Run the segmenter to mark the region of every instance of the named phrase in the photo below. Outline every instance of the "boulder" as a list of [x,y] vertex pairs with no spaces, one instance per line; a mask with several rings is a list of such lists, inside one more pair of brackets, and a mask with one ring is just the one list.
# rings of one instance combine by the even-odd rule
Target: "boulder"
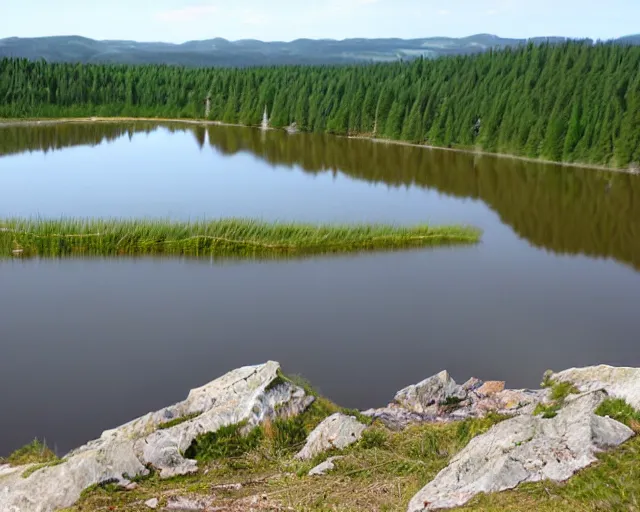
[[501,392],[505,389],[505,381],[486,381],[479,387],[474,391],[481,396],[491,396]]
[[323,421],[311,432],[304,447],[295,457],[301,460],[309,460],[319,454],[332,449],[343,449],[356,442],[361,438],[366,426],[358,421],[354,417],[345,415],[340,413],[336,413]]
[[548,390],[510,390],[506,389],[499,392],[486,394],[481,394],[479,388],[477,391],[469,393],[466,400],[462,401],[457,407],[444,411],[446,419],[451,420],[455,420],[484,417],[489,413],[495,413],[509,416],[519,414],[531,414],[539,402],[545,401],[548,395]]
[[[303,389],[279,378],[279,363],[269,362],[261,365],[239,368],[202,387],[191,391],[186,400],[167,408],[144,416],[115,429],[104,432],[101,437],[71,452],[60,465],[40,469],[24,479],[21,475],[27,467],[0,469],[0,512],[51,512],[71,506],[77,501],[84,489],[94,484],[109,482],[124,484],[133,477],[148,474],[147,465],[153,465],[163,478],[190,473],[197,470],[197,462],[182,456],[197,436],[216,431],[221,427],[244,422],[248,430],[268,418],[273,419],[278,416],[298,414],[306,409],[314,399],[306,394]],[[158,429],[160,425],[172,420],[191,417],[197,416],[169,428]]]
[[453,380],[447,371],[443,371],[435,375],[428,378],[417,384],[409,386],[401,390],[395,395],[394,402],[406,409],[419,414],[428,414],[435,413],[439,404],[443,403],[452,398],[457,399],[462,399],[466,397],[466,391]]
[[463,390],[468,391],[466,392],[473,391],[479,388],[484,384],[483,381],[475,377],[472,377],[462,385]]
[[608,396],[603,390],[568,398],[566,404],[555,418],[549,419],[531,415],[519,415],[496,425],[486,433],[475,438],[438,475],[411,500],[408,511],[415,512],[461,506],[479,493],[495,492],[513,488],[522,483],[545,480],[564,481],[576,472],[596,461],[596,453],[608,448],[617,446],[626,441],[634,435],[632,430],[615,420],[595,415],[594,410]]
[[397,393],[393,402],[386,407],[364,411],[363,414],[382,423],[388,428],[394,430],[401,430],[412,424],[446,422],[482,417],[492,412],[507,415],[526,414],[532,412],[538,403],[545,400],[548,395],[548,390],[512,390],[504,389],[505,383],[501,381],[483,381],[473,377],[460,386],[449,376],[448,372],[444,371],[417,384],[405,388]]
[[551,380],[561,382],[565,381],[573,383],[581,392],[593,391],[603,389],[612,397],[623,399],[633,407],[640,410],[640,368],[620,367],[614,367],[605,365],[591,367],[570,369],[550,375]]
[[159,504],[159,500],[157,498],[153,498],[146,501],[145,501],[144,505],[149,508],[151,509],[155,509],[157,508]]
[[334,462],[344,457],[337,456],[335,457],[331,457],[309,471],[308,476],[323,476],[327,473],[335,469],[335,465]]

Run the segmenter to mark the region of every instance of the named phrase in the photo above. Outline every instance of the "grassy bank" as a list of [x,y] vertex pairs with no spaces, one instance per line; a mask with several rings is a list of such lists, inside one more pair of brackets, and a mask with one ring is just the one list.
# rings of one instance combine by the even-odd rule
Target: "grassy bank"
[[84,492],[81,501],[64,512],[95,512],[107,510],[126,512],[141,512],[148,509],[143,502],[154,498],[159,499],[160,510],[171,496],[212,499],[211,509],[233,512],[245,512],[249,510],[279,511],[342,511],[346,512],[405,511],[409,500],[422,486],[444,468],[452,456],[463,448],[474,437],[486,431],[504,418],[498,416],[464,421],[456,424],[415,426],[402,432],[394,432],[377,425],[368,430],[357,444],[339,453],[343,458],[335,462],[336,469],[322,478],[307,476],[310,469],[336,453],[323,454],[310,461],[298,461],[293,456],[304,444],[306,436],[323,418],[342,409],[321,397],[311,409],[298,418],[280,420],[257,427],[244,437],[237,426],[225,427],[215,435],[202,436],[196,445],[198,452],[187,451],[186,456],[198,459],[200,468],[197,474],[162,480],[156,474],[138,481],[138,487],[130,492],[111,484],[93,487]]
[[57,220],[31,219],[12,219],[0,220],[0,257],[58,257],[72,255],[114,256],[119,255],[173,255],[235,257],[279,257],[380,250],[393,250],[419,247],[477,243],[482,235],[478,229],[461,226],[431,227],[424,225],[408,227],[385,225],[319,225],[284,223],[267,223],[259,221],[238,219],[184,222],[162,220],[86,219],[65,218]]
[[[85,489],[78,503],[64,512],[100,512],[104,511],[141,512],[149,510],[144,501],[157,498],[160,510],[172,497],[179,496],[194,500],[208,500],[211,508],[228,512],[244,512],[248,510],[334,512],[406,511],[409,500],[442,469],[475,437],[484,433],[507,417],[491,413],[486,417],[449,423],[419,424],[400,431],[393,431],[376,422],[372,423],[357,412],[344,409],[318,394],[307,382],[299,378],[281,376],[294,382],[316,397],[316,401],[299,416],[268,421],[244,433],[242,424],[230,425],[212,433],[200,435],[186,451],[185,456],[198,460],[199,471],[195,474],[162,480],[152,469],[149,476],[134,478],[137,486],[128,490],[108,482]],[[637,510],[640,502],[640,438],[636,437],[618,448],[599,455],[599,461],[580,472],[565,483],[544,482],[522,485],[513,491],[477,496],[464,507],[455,510],[495,512],[507,510],[516,512],[597,511]],[[321,454],[311,461],[299,461],[293,456],[303,446],[308,435],[322,420],[337,412],[354,414],[369,425],[361,440],[344,450]],[[2,463],[36,464],[22,474],[25,479],[44,467],[66,463],[64,459],[58,459],[42,443],[34,442],[18,450]],[[595,412],[613,418],[640,432],[640,414],[621,399],[608,399]],[[335,469],[321,477],[307,476],[310,469],[335,454],[343,457],[335,462]],[[569,392],[566,388],[556,387],[553,391],[561,397]]]
[[[261,426],[242,438],[237,427],[232,426],[204,441],[201,452],[187,454],[199,460],[200,469],[197,474],[165,480],[156,475],[140,480],[135,490],[127,491],[112,485],[96,486],[86,491],[80,501],[65,512],[96,512],[106,510],[141,512],[149,509],[143,504],[147,499],[159,498],[160,509],[171,496],[212,499],[212,506],[228,512],[244,512],[251,510],[317,512],[336,511],[341,512],[406,511],[409,500],[447,464],[470,440],[506,418],[494,414],[482,419],[470,419],[456,423],[416,425],[398,433],[374,423],[358,443],[340,453],[344,458],[335,461],[335,469],[323,477],[307,476],[308,471],[317,464],[338,453],[326,453],[309,462],[295,460],[293,454],[304,444],[304,437],[319,421],[339,408],[322,397],[317,404],[298,421],[292,419]],[[523,485],[512,491],[478,496],[460,510],[494,512],[507,510],[516,512],[597,511],[637,510],[640,497],[640,441],[637,437],[617,449],[600,455],[599,462],[580,472],[566,483],[543,482]],[[621,409],[612,400],[602,412],[631,425],[638,416],[612,413]]]

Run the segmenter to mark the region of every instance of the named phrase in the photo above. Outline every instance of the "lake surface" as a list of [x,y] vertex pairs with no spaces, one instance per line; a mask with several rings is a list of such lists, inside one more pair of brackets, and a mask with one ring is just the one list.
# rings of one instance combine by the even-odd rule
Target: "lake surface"
[[326,257],[275,262],[145,258],[128,259],[3,260],[0,269],[0,456],[37,437],[43,438],[61,454],[112,427],[184,398],[190,388],[203,384],[233,368],[272,359],[282,362],[285,372],[303,374],[325,394],[344,406],[365,408],[387,404],[397,390],[447,368],[460,382],[471,376],[505,380],[510,387],[537,387],[544,370],[601,363],[640,366],[640,177],[334,137],[226,127],[133,123],[0,128],[0,216],[94,216],[187,218],[244,217],[321,222],[468,223],[485,230],[479,246]]

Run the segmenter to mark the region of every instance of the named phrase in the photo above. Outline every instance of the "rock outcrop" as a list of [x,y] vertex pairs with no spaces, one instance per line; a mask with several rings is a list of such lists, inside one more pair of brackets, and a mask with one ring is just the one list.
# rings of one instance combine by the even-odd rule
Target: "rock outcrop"
[[[640,369],[596,366],[591,368],[573,369],[549,375],[551,382],[571,382],[581,392],[553,402],[554,407],[561,407],[555,417],[546,419],[532,413],[539,403],[550,403],[551,390],[509,390],[502,381],[483,381],[473,378],[459,386],[446,371],[399,391],[390,405],[363,413],[398,431],[412,423],[453,421],[481,417],[491,413],[512,416],[471,441],[446,467],[411,500],[408,512],[415,512],[460,506],[477,494],[511,489],[522,483],[544,480],[563,481],[594,462],[599,451],[620,445],[634,435],[632,430],[611,418],[597,416],[594,411],[608,397],[621,398],[640,410]],[[163,478],[197,472],[197,461],[183,457],[194,440],[203,434],[216,431],[224,426],[241,424],[247,432],[265,420],[294,416],[304,411],[315,399],[281,376],[278,363],[270,362],[262,365],[239,368],[200,388],[192,390],[184,401],[105,432],[99,438],[71,452],[59,464],[44,467],[0,465],[0,512],[52,512],[74,505],[84,489],[94,484],[110,482],[133,488],[132,477],[148,474],[151,467]],[[300,460],[308,460],[331,449],[341,450],[358,441],[367,427],[354,417],[338,413],[327,418],[308,436],[305,446],[295,457]],[[211,504],[202,497],[174,497],[166,503],[165,510],[202,510]],[[264,497],[255,496],[238,501],[231,510],[285,510]],[[322,475],[334,468],[335,456],[309,471],[309,475]],[[143,504],[150,509],[160,506],[159,499],[152,499]],[[235,488],[238,484],[225,484],[220,488]]]
[[439,405],[451,399],[461,399],[465,398],[466,394],[462,388],[456,384],[447,371],[443,371],[438,374],[428,378],[417,384],[409,386],[399,391],[394,398],[394,402],[400,406],[406,409],[419,414],[435,414]]
[[484,382],[476,378],[469,379],[466,383],[459,385],[444,371],[417,384],[409,386],[396,394],[393,402],[386,407],[364,411],[363,414],[379,421],[392,430],[400,430],[414,423],[455,421],[470,418],[482,417],[491,412],[508,415],[531,413],[538,403],[545,400],[548,394],[547,390],[514,390],[504,389],[505,382],[491,381]]
[[581,392],[593,391],[602,389],[606,391],[611,397],[624,399],[627,403],[637,409],[640,409],[640,368],[620,367],[615,367],[604,365],[581,368],[574,368],[550,375],[551,381],[562,382],[564,381],[573,383]]
[[319,454],[332,449],[343,449],[358,441],[361,438],[366,426],[358,421],[355,417],[345,415],[340,413],[337,413],[327,418],[314,429],[308,437],[306,444],[303,448],[295,457],[302,460],[309,460]]
[[[6,466],[0,467],[0,512],[51,512],[73,505],[86,487],[103,482],[115,482],[126,484],[131,477],[148,474],[147,466],[153,466],[163,478],[197,471],[197,461],[187,459],[182,455],[198,435],[215,431],[224,426],[242,423],[249,429],[268,418],[298,414],[306,409],[314,400],[300,388],[280,378],[278,363],[270,362],[262,365],[245,367],[235,370],[200,388],[192,390],[185,401],[137,419],[118,428],[104,432],[101,437],[73,451],[65,457],[64,463],[36,471],[26,478],[21,475],[29,467],[13,468]],[[158,429],[173,420],[178,420],[174,426]],[[187,421],[178,423],[182,417]]]
[[608,395],[603,391],[596,391],[570,398],[554,419],[544,419],[540,416],[520,415],[495,425],[490,431],[473,439],[436,477],[411,500],[408,511],[416,512],[461,506],[477,494],[495,492],[513,488],[522,483],[544,480],[564,481],[578,471],[596,461],[595,454],[602,450],[620,445],[634,435],[632,430],[613,419],[598,416],[593,412]]

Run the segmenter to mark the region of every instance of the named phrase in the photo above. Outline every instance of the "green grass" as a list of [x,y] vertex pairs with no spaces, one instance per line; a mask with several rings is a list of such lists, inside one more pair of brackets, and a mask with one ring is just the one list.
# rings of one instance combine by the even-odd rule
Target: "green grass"
[[571,394],[579,394],[580,392],[575,385],[570,382],[559,382],[552,384],[550,398],[555,401],[563,401]]
[[376,250],[393,250],[419,247],[476,243],[481,239],[480,230],[463,226],[430,227],[425,225],[406,227],[387,225],[320,225],[285,223],[269,223],[245,219],[182,222],[163,220],[137,219],[94,219],[64,218],[56,220],[13,218],[0,221],[0,257],[23,256],[58,257],[74,255],[114,256],[121,255],[153,255],[157,254],[199,256],[238,257],[280,257]]
[[204,434],[197,437],[186,451],[184,456],[203,462],[215,460],[236,458],[256,448],[260,443],[263,437],[263,433],[261,427],[254,427],[248,432],[243,432],[246,425],[242,423],[238,423],[222,427],[215,432]]
[[615,420],[628,426],[637,433],[640,433],[640,413],[636,410],[623,399],[607,399],[601,403],[595,412],[598,415],[603,416],[607,416]]
[[570,394],[579,394],[579,391],[576,386],[569,382],[553,382],[546,374],[542,384],[544,388],[550,388],[550,402],[546,403],[539,403],[532,414],[539,415],[541,414],[544,419],[549,419],[554,418],[564,405],[567,398]]
[[[378,424],[367,430],[361,441],[340,452],[325,453],[311,461],[299,461],[294,458],[296,445],[304,442],[301,423],[287,419],[261,425],[261,433],[239,449],[233,448],[234,458],[208,458],[206,463],[201,459],[199,473],[162,481],[157,474],[139,483],[138,489],[125,491],[109,485],[92,487],[69,512],[95,512],[109,510],[124,512],[145,512],[144,500],[159,498],[161,509],[170,495],[216,497],[213,506],[232,512],[243,512],[252,508],[244,499],[257,496],[265,510],[336,511],[346,512],[405,511],[410,498],[442,469],[473,437],[486,431],[504,417],[493,415],[484,419],[473,419],[458,423],[417,425],[400,432],[393,432]],[[314,423],[341,408],[320,397],[315,411],[309,410],[302,415],[304,430],[308,432],[307,421]],[[336,462],[336,469],[321,478],[306,476],[310,469],[330,456],[338,453],[344,457]],[[236,446],[242,442],[242,426],[232,426],[216,442]],[[217,485],[241,482],[242,489],[228,491],[215,490]],[[278,449],[274,449],[274,442],[280,444]],[[231,453],[226,446],[222,451]]]
[[46,444],[46,443],[35,438],[33,441],[15,451],[5,459],[0,458],[0,464],[5,463],[15,466],[20,466],[30,464],[40,464],[44,465],[59,461],[58,457],[56,455]]
[[[161,509],[171,495],[216,497],[213,506],[232,512],[243,512],[251,508],[246,500],[258,498],[266,510],[290,510],[316,512],[336,511],[340,512],[405,511],[410,499],[440,471],[472,439],[507,418],[493,414],[483,418],[445,424],[425,424],[412,426],[400,432],[391,431],[377,423],[365,431],[361,441],[338,453],[344,457],[335,462],[336,469],[321,478],[306,476],[312,466],[339,452],[326,453],[309,462],[293,459],[294,446],[303,439],[301,424],[306,432],[325,417],[342,409],[325,398],[320,397],[301,417],[303,422],[286,420],[263,424],[247,443],[241,439],[242,425],[231,426],[216,442],[237,447],[221,449],[225,453],[233,453],[233,459],[211,458],[201,464],[197,474],[165,480],[153,475],[140,481],[137,490],[125,491],[112,485],[93,486],[69,512],[95,512],[109,510],[124,512],[142,512],[148,510],[143,502],[151,498],[159,498]],[[542,482],[523,485],[512,491],[476,496],[465,508],[455,510],[494,512],[510,511],[519,512],[612,512],[640,509],[640,438],[636,437],[617,449],[597,455],[600,461],[580,472],[566,483]],[[631,425],[640,418],[640,414],[623,401],[610,399],[604,402],[596,411]],[[217,490],[215,486],[240,482],[243,487],[233,490]],[[559,386],[555,396],[566,399],[572,387]]]

